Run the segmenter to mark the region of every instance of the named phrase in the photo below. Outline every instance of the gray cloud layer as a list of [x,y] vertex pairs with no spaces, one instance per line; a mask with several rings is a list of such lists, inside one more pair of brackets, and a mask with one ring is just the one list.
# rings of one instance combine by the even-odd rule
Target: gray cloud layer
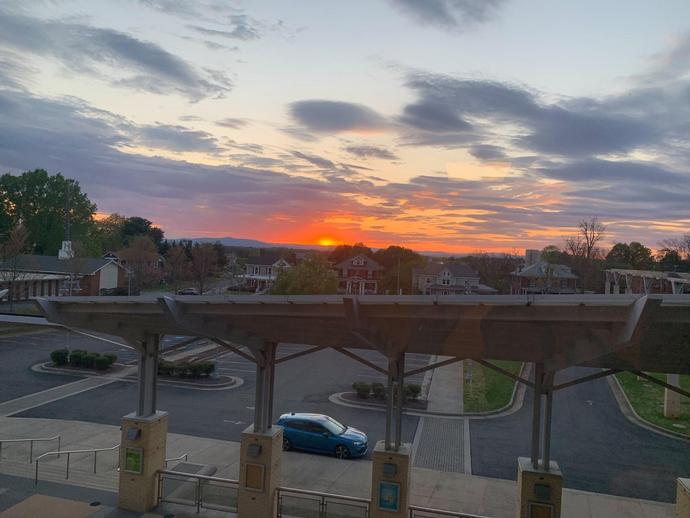
[[[39,19],[23,15],[0,7],[0,45],[16,50],[54,59],[74,72],[102,77],[118,85],[158,93],[178,93],[195,101],[208,96],[222,96],[230,90],[231,82],[217,71],[207,71],[203,75],[183,60],[155,44],[118,31],[90,26],[81,23]],[[129,73],[129,77],[121,77],[123,72]]]
[[495,16],[507,0],[389,0],[392,4],[405,14],[424,24],[434,25],[449,29],[455,29],[478,23],[486,22]]
[[292,103],[289,107],[290,113],[294,120],[309,130],[318,133],[334,133],[350,131],[373,131],[380,130],[386,127],[387,123],[383,117],[364,105],[346,102],[323,100],[305,100]]

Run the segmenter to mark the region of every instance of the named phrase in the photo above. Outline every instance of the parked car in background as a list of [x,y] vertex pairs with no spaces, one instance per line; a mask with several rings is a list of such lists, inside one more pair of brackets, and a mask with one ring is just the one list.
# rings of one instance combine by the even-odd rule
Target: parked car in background
[[307,413],[293,413],[281,415],[277,424],[283,427],[283,450],[300,450],[332,454],[341,459],[359,457],[366,454],[368,446],[368,437],[364,432],[342,424],[327,415]]
[[184,288],[178,291],[177,294],[180,295],[199,295],[199,292],[197,288],[191,287],[187,287],[189,288]]

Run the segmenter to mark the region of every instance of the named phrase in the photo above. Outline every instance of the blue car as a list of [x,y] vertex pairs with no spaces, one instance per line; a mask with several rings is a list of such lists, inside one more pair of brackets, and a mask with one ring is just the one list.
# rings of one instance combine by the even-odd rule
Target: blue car
[[320,414],[302,413],[289,413],[281,416],[277,424],[283,427],[283,449],[287,451],[291,449],[333,454],[342,459],[360,457],[366,454],[368,446],[368,438],[366,434],[354,428],[345,426],[329,416]]

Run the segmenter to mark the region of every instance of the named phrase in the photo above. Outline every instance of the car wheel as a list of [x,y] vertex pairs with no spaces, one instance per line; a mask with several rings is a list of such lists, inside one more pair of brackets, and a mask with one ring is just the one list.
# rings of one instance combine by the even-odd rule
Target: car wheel
[[335,454],[337,458],[342,459],[346,459],[350,457],[350,452],[348,448],[346,446],[342,445],[338,445],[335,449]]
[[292,449],[292,447],[291,443],[288,438],[283,438],[283,449],[284,451],[288,451]]

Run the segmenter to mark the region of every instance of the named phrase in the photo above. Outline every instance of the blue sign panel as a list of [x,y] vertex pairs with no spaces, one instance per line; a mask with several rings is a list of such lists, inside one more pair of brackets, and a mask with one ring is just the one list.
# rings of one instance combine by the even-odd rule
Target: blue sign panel
[[399,511],[400,485],[394,482],[381,481],[379,484],[379,490],[378,507],[380,510],[395,511]]

